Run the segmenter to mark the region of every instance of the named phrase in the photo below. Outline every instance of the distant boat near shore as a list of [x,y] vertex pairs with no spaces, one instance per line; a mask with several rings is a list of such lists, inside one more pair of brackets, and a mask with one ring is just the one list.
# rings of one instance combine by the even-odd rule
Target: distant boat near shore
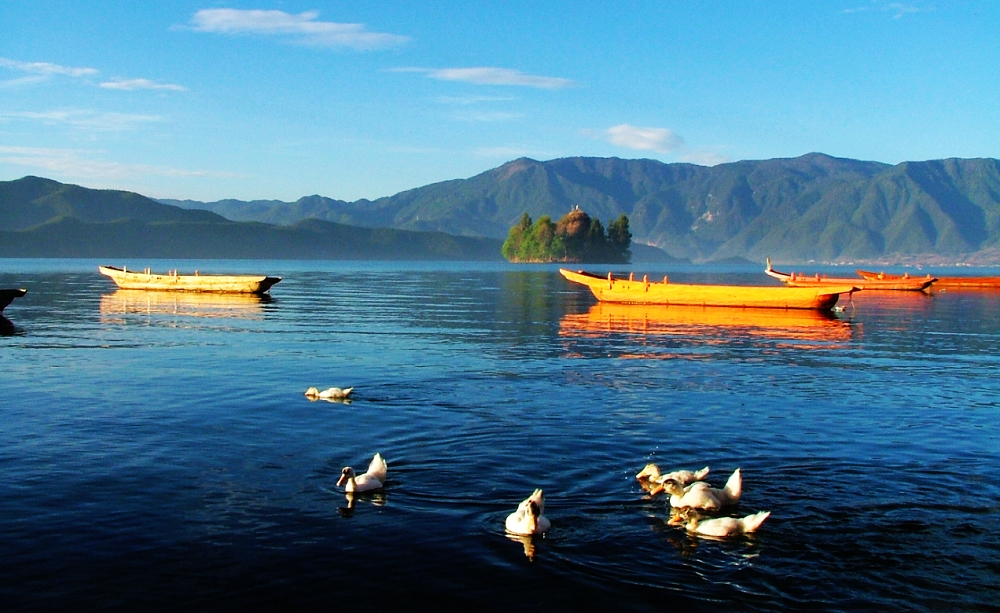
[[111,278],[120,289],[229,293],[264,294],[274,285],[281,281],[281,277],[245,275],[201,275],[197,271],[192,275],[180,275],[176,270],[163,274],[152,273],[148,268],[140,272],[130,271],[108,266],[99,266],[100,273]]
[[781,281],[790,287],[798,287],[802,288],[811,287],[816,288],[836,285],[853,284],[858,290],[927,291],[938,279],[934,277],[921,278],[875,279],[862,279],[825,277],[818,274],[810,275],[778,272],[772,268],[769,257],[766,263],[765,273],[770,276]]
[[906,273],[901,275],[867,271],[858,269],[855,273],[867,280],[877,280],[926,279],[933,278],[937,279],[934,284],[935,288],[964,288],[968,289],[983,288],[1000,288],[1000,276],[949,276],[935,277],[930,274],[925,276],[915,277]]
[[0,289],[0,313],[15,299],[23,296],[27,293],[25,289]]

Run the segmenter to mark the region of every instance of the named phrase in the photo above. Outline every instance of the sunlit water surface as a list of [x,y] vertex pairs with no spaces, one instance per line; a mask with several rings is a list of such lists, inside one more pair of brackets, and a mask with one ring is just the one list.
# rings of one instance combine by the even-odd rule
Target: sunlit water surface
[[[1000,292],[858,295],[835,315],[596,305],[585,289],[570,286],[551,267],[463,264],[268,262],[125,262],[131,265],[283,275],[268,300],[117,291],[91,261],[2,260],[0,287],[25,287],[30,292],[6,309],[0,340],[0,610],[97,610],[439,610],[448,605],[483,611],[997,611],[1000,600],[1000,376]],[[733,516],[769,509],[773,513],[756,535],[723,541],[693,537],[671,524],[664,498],[648,499],[633,477],[650,460],[665,468],[712,468],[708,480],[719,487],[737,466],[744,474],[744,494]],[[526,543],[504,535],[504,517],[536,487],[544,488],[551,532]],[[334,485],[345,464],[363,469],[377,450],[389,461],[385,492],[349,501]],[[665,268],[645,271],[693,282],[772,284],[757,269]],[[307,387],[356,387],[351,404],[311,402],[302,394]]]

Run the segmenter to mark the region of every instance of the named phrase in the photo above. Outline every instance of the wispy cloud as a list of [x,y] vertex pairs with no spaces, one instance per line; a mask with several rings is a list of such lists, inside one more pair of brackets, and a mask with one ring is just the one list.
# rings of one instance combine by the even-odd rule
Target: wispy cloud
[[593,130],[587,129],[580,131],[586,136],[606,141],[616,146],[639,151],[649,151],[672,155],[675,160],[708,166],[712,166],[730,161],[728,157],[714,152],[689,148],[682,137],[669,129],[656,127],[639,127],[628,124],[621,124],[602,130]]
[[0,163],[22,166],[70,177],[76,177],[94,180],[107,179],[134,179],[138,176],[201,177],[239,178],[235,173],[223,173],[211,171],[185,169],[153,165],[123,163],[98,159],[104,152],[92,150],[62,149],[0,146]]
[[69,67],[43,62],[24,62],[0,57],[0,67],[3,67],[28,73],[47,76],[56,75],[61,75],[73,77],[82,77],[95,75],[99,72],[97,69],[85,67]]
[[872,0],[869,4],[843,10],[844,13],[875,12],[880,12],[891,13],[894,19],[898,19],[906,15],[915,13],[932,11],[934,8],[923,8],[910,4],[899,2],[885,2],[881,0]]
[[392,69],[397,72],[417,72],[424,73],[430,78],[439,80],[463,82],[481,85],[492,85],[529,87],[553,90],[566,88],[575,85],[574,81],[565,78],[533,75],[524,73],[515,69],[489,67],[449,68],[436,69],[412,67]]
[[[600,137],[614,145],[630,149],[652,151],[663,153],[673,153],[684,146],[684,139],[667,128],[641,127],[633,126],[629,124],[620,124],[596,133]],[[592,135],[594,132],[585,132]]]
[[141,79],[113,79],[100,83],[100,87],[108,89],[123,90],[159,90],[182,91],[189,91],[185,87],[174,84],[158,83],[153,80]]
[[51,125],[63,124],[82,129],[106,132],[134,130],[143,124],[153,123],[162,121],[162,117],[153,115],[129,114],[76,109],[37,112],[31,111],[18,111],[14,112],[0,111],[0,122],[17,120],[24,121],[33,121]]
[[367,31],[363,24],[317,21],[319,13],[315,11],[292,14],[276,10],[204,9],[196,12],[191,19],[191,26],[194,31],[224,34],[249,34],[282,36],[296,43],[315,46],[352,48],[358,50],[373,50],[399,46],[411,40],[407,36]]

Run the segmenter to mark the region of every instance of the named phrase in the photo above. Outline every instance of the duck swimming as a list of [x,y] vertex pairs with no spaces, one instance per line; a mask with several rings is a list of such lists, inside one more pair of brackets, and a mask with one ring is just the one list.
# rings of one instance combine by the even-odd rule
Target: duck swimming
[[692,509],[686,509],[682,514],[686,530],[693,533],[718,538],[723,538],[752,533],[757,530],[770,515],[770,511],[764,511],[741,518],[726,517],[709,519],[702,519],[698,512]]
[[732,474],[723,489],[712,488],[707,482],[698,481],[686,487],[682,486],[678,481],[670,479],[664,481],[659,489],[651,490],[649,495],[655,495],[661,491],[666,491],[670,496],[670,505],[675,508],[688,507],[704,510],[713,511],[734,505],[738,502],[741,494],[741,472],[738,467]]
[[512,513],[506,518],[505,525],[507,531],[513,534],[525,536],[545,533],[551,526],[550,521],[543,516],[544,508],[544,498],[542,489],[536,489],[531,496],[520,503],[516,511]]
[[360,475],[356,475],[354,469],[350,467],[346,467],[342,469],[341,475],[336,484],[338,486],[345,485],[345,492],[363,492],[381,489],[386,479],[387,468],[387,464],[380,454],[376,452],[366,472]]
[[665,481],[669,479],[675,480],[683,486],[686,486],[694,482],[702,480],[709,474],[709,466],[697,471],[681,470],[676,470],[666,474],[661,474],[659,467],[654,463],[649,463],[635,476],[644,490],[649,491],[656,489],[658,494],[660,490],[659,486]]
[[340,400],[347,399],[353,391],[354,387],[348,388],[331,387],[322,391],[315,387],[310,387],[305,391],[305,395],[312,400],[318,399],[331,400]]

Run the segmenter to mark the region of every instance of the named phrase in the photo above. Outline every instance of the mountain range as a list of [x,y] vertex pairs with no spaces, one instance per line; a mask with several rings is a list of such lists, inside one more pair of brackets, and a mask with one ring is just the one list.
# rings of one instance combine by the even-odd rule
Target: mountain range
[[0,182],[0,257],[179,258],[315,259],[454,260],[501,260],[500,249],[502,241],[490,238],[453,236],[438,232],[418,232],[385,228],[361,228],[314,219],[303,219],[291,225],[279,226],[256,222],[235,222],[206,210],[189,210],[161,203],[135,193],[113,190],[95,190],[36,177],[25,177],[15,181]]
[[342,201],[313,194],[293,202],[224,200],[215,202],[155,200],[130,192],[89,189],[35,177],[0,183],[0,257],[217,257],[363,259],[500,259],[499,245],[522,215],[560,217],[577,206],[595,218],[608,221],[628,215],[636,260],[677,259],[701,262],[740,259],[762,262],[768,255],[777,262],[842,261],[1000,264],[1000,161],[993,159],[951,159],[891,164],[836,158],[815,152],[797,158],[737,162],[710,167],[645,160],[576,157],[542,161],[521,158],[470,178],[432,184],[374,200]]
[[342,201],[315,195],[294,202],[225,200],[216,202],[161,201],[187,208],[211,210],[235,220],[290,224],[307,217],[366,227],[387,227],[502,239],[525,211],[534,219],[546,214],[556,220],[576,205],[598,219],[609,220],[628,215],[634,243],[654,246],[681,260],[715,261],[739,258],[762,262],[765,257],[793,261],[894,261],[942,259],[946,261],[1000,261],[1000,161],[993,159],[952,159],[891,164],[838,158],[813,152],[796,158],[736,162],[709,167],[649,160],[573,157],[542,162],[521,158],[470,178],[441,182],[375,200]]

